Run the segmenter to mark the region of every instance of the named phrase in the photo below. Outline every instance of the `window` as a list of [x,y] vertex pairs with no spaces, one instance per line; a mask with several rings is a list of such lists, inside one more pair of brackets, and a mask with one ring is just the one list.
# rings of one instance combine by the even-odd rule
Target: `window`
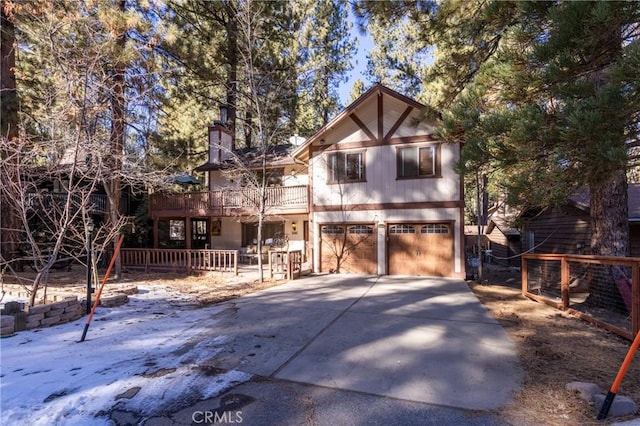
[[185,240],[185,222],[182,220],[170,220],[169,225],[169,236],[171,240]]
[[416,230],[414,226],[410,225],[403,224],[401,225],[394,225],[389,228],[389,234],[415,234]]
[[341,226],[331,225],[325,225],[327,226],[322,226],[321,231],[324,234],[330,234],[335,235],[344,234],[345,228]]
[[328,183],[353,182],[364,181],[365,179],[364,152],[346,153],[339,152],[328,155]]
[[437,161],[436,160],[437,148],[434,144],[430,146],[401,148],[397,150],[398,164],[398,178],[408,178],[435,177],[438,173]]
[[[266,183],[268,187],[277,186],[282,186],[282,179],[284,175],[284,168],[276,168],[272,169],[266,169]],[[261,169],[256,172],[257,176],[257,180],[260,185],[262,182],[262,177],[263,173]]]
[[355,225],[357,226],[353,226],[349,227],[348,232],[350,234],[373,234],[373,229],[371,226],[361,225]]
[[421,231],[422,234],[448,234],[449,232],[449,228],[447,225],[441,224],[430,224],[422,226]]

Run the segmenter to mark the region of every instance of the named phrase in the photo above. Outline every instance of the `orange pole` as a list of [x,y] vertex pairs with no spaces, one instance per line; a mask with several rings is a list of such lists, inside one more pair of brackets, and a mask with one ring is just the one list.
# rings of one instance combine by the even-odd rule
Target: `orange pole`
[[80,342],[84,341],[92,319],[96,309],[99,303],[101,294],[108,278],[110,274],[112,268],[119,253],[124,237],[124,235],[121,235],[107,270],[105,274],[101,285],[95,299],[90,313],[87,319],[83,333]]
[[640,332],[637,333],[631,346],[622,364],[609,392],[606,397],[602,407],[598,416],[598,420],[604,419],[607,415],[621,383],[632,360],[640,345]]

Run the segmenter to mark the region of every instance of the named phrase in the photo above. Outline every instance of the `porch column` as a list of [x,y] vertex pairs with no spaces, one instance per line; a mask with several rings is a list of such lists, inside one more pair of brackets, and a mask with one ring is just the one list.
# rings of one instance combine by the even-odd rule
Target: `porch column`
[[185,240],[186,248],[187,249],[191,249],[192,243],[192,235],[191,218],[186,216],[185,221],[185,227],[186,227],[185,231],[185,235],[186,241]]
[[153,223],[153,248],[155,249],[159,248],[159,220],[158,218],[154,218]]

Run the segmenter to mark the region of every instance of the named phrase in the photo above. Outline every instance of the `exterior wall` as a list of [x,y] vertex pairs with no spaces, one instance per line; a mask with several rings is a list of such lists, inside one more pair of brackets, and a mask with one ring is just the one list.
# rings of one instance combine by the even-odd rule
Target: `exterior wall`
[[[523,249],[535,253],[590,254],[590,243],[591,239],[590,220],[588,213],[571,206],[566,206],[559,208],[547,210],[533,220],[525,221],[522,235]],[[533,241],[530,240],[533,232]]]
[[630,253],[632,257],[640,257],[640,223],[634,223],[630,225]]
[[312,225],[314,229],[313,245],[314,249],[314,271],[319,273],[321,236],[319,226],[330,223],[372,223],[378,229],[378,274],[383,275],[387,273],[386,244],[386,232],[389,224],[405,222],[451,222],[454,234],[454,271],[456,275],[463,273],[464,269],[463,246],[462,248],[463,238],[459,224],[460,213],[458,208],[444,208],[440,209],[399,209],[317,212],[313,214]]
[[519,238],[514,236],[510,241],[508,236],[501,232],[498,227],[494,227],[491,233],[487,236],[489,240],[489,248],[491,251],[491,262],[499,265],[508,266],[519,266],[521,262],[518,256],[522,251]]
[[312,198],[314,205],[358,205],[365,204],[426,202],[460,200],[459,175],[452,169],[459,157],[459,149],[457,145],[449,144],[442,144],[440,151],[440,166],[442,177],[414,179],[397,179],[397,166],[396,151],[397,147],[412,146],[408,144],[400,145],[385,145],[365,148],[365,172],[366,182],[338,184],[327,184],[327,153],[316,153],[311,160],[312,173],[312,179],[314,183]]
[[218,236],[211,235],[211,243],[210,247],[214,249],[239,249],[241,244],[241,224],[237,218],[229,218],[225,217],[220,219],[221,223],[220,235]]
[[[210,235],[210,247],[214,249],[240,249],[242,242],[242,222],[249,220],[249,217],[231,217],[220,218],[221,222],[220,236]],[[297,250],[306,250],[304,230],[304,222],[309,218],[305,215],[292,215],[290,216],[282,216],[277,219],[284,221],[285,233],[289,241],[289,248]],[[293,229],[295,223],[295,232]],[[251,221],[255,220],[252,217]],[[271,218],[266,219],[271,221]]]
[[[282,186],[288,186],[309,185],[309,177],[306,168],[299,165],[288,165],[284,167],[284,175],[282,181]],[[223,188],[236,187],[240,186],[236,183],[233,183],[228,181],[219,170],[209,171],[209,179],[208,186],[209,190],[213,190]]]

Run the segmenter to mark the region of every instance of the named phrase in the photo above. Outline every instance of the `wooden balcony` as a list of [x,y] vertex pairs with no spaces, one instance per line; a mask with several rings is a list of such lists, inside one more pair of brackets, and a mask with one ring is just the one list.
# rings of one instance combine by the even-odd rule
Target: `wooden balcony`
[[[27,205],[30,209],[37,210],[46,210],[63,209],[70,194],[68,193],[51,193],[45,192],[40,194],[32,193],[26,193],[26,199]],[[107,209],[107,196],[102,194],[90,194],[84,207],[92,214],[98,214],[102,215],[106,213]],[[71,209],[76,210],[82,208],[83,202],[83,198],[76,194],[71,194]],[[124,213],[122,207],[123,205],[121,201],[121,212]]]
[[[152,219],[174,217],[220,217],[229,216],[252,215],[256,213],[260,193],[254,189],[241,188],[243,189],[233,189],[215,190],[204,192],[198,192],[167,194],[156,193],[150,196],[149,209],[149,214]],[[266,188],[266,200],[267,214],[304,214],[309,212],[309,191],[307,185],[293,186],[272,187]]]

